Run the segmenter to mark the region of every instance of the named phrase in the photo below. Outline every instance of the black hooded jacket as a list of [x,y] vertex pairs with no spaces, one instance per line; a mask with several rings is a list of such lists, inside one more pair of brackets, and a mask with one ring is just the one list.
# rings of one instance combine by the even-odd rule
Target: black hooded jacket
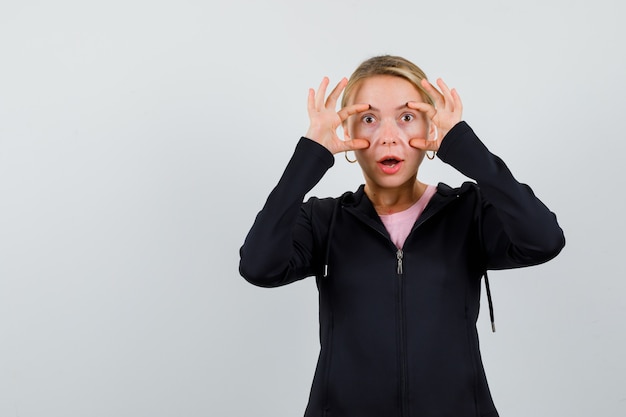
[[339,198],[311,198],[303,204],[303,199],[334,163],[334,157],[326,148],[306,138],[301,139],[283,175],[259,213],[240,251],[240,273],[247,281],[262,287],[281,286],[309,276],[316,276],[318,289],[321,349],[305,417],[460,417],[497,416],[481,361],[476,324],[479,312],[481,279],[488,269],[514,268],[539,264],[555,257],[566,243],[555,216],[533,193],[529,187],[516,181],[502,160],[490,153],[465,122],[460,122],[445,137],[438,152],[439,158],[473,180],[455,189],[441,184],[413,228],[401,250],[395,247],[362,186],[355,192],[348,192]]

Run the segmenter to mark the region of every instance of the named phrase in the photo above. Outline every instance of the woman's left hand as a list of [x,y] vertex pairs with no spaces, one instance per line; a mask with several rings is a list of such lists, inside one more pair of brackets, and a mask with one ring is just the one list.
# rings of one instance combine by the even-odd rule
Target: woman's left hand
[[437,83],[440,90],[436,89],[428,80],[424,79],[420,82],[425,90],[434,100],[435,106],[422,102],[408,102],[406,106],[424,113],[431,123],[435,125],[437,132],[435,139],[421,138],[412,138],[409,143],[414,147],[423,150],[437,151],[443,139],[450,130],[458,123],[462,120],[462,111],[463,107],[460,97],[455,89],[449,89],[442,79],[438,78]]

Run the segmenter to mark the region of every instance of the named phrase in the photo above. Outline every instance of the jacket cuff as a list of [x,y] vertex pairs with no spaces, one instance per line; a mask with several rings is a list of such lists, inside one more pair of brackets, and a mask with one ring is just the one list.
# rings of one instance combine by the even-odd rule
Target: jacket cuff
[[458,144],[459,140],[463,140],[464,135],[468,132],[472,131],[471,127],[464,121],[460,121],[448,132],[442,141],[437,154],[444,162],[447,162],[447,157],[450,152],[454,152],[454,150]]
[[333,155],[327,148],[315,141],[306,137],[302,136],[299,141],[296,147],[296,153],[304,152],[309,157],[314,157],[319,159],[321,164],[328,169],[334,165],[335,159]]

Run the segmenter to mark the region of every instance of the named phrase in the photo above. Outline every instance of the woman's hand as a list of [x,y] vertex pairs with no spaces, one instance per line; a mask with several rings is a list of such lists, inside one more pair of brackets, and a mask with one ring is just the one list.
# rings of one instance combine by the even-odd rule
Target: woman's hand
[[347,79],[343,78],[328,96],[325,100],[326,90],[329,84],[329,79],[324,77],[317,91],[309,88],[308,101],[308,113],[310,121],[310,125],[305,137],[315,141],[324,146],[333,154],[349,150],[363,149],[369,147],[369,142],[364,139],[354,139],[342,140],[338,137],[337,132],[338,127],[351,115],[367,110],[370,104],[355,104],[345,107],[337,112],[336,110],[337,100],[347,84]]
[[433,99],[435,103],[435,107],[427,103],[413,102],[407,103],[407,107],[423,112],[430,121],[436,128],[437,133],[434,139],[422,138],[412,138],[409,143],[414,147],[423,150],[437,151],[443,139],[450,130],[458,123],[462,120],[462,113],[463,107],[460,97],[455,89],[450,90],[440,77],[436,82],[441,91],[437,90],[428,80],[424,79],[420,82],[424,88]]

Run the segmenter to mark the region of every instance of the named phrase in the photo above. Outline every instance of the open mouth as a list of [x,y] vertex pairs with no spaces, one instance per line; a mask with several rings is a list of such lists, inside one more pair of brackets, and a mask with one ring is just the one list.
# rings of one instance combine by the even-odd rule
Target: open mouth
[[388,167],[393,167],[401,161],[395,158],[386,158],[382,160],[381,159],[380,163]]

